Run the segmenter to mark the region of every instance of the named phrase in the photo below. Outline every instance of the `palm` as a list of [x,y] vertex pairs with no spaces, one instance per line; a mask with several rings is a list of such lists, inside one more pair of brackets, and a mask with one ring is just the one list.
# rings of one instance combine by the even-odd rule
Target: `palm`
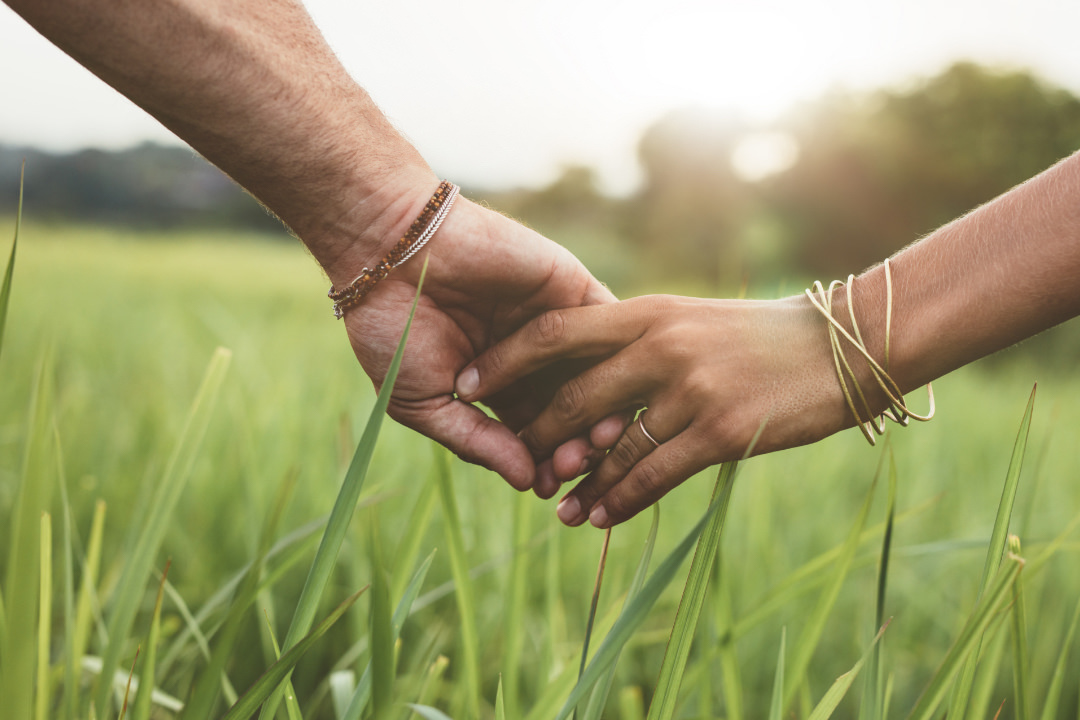
[[[533,378],[516,384],[488,402],[505,425],[454,397],[456,374],[481,352],[545,310],[610,301],[614,299],[564,248],[503,217],[466,202],[456,208],[431,244],[429,269],[388,411],[394,419],[441,442],[464,459],[489,467],[521,490],[531,485],[534,473],[533,458],[513,432],[534,417],[558,384]],[[410,311],[422,263],[418,257],[389,276],[361,306],[347,315],[346,324],[356,356],[377,387],[381,387]]]

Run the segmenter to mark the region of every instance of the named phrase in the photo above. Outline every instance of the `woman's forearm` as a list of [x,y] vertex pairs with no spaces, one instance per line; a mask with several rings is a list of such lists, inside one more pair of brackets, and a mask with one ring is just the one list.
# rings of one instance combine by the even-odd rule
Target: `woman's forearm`
[[[891,374],[905,392],[1080,314],[1080,152],[908,247],[891,259],[894,310],[890,344]],[[880,360],[884,357],[885,304],[886,298],[884,268],[880,265],[859,276],[854,285],[855,312],[873,355]]]
[[351,280],[350,273],[381,256],[402,223],[408,223],[438,182],[417,152],[395,131],[362,88],[348,76],[301,5],[293,0],[171,0],[149,3],[124,0],[4,0],[51,41],[163,123],[260,199],[306,242],[336,283]]

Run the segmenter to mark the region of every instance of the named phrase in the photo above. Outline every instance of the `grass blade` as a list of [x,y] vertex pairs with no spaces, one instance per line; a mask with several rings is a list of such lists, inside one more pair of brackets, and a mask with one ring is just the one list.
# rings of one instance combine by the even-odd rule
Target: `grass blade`
[[[429,526],[436,499],[436,490],[434,477],[429,477],[428,481],[424,483],[405,528],[425,528]],[[394,557],[394,568],[411,568],[416,566],[424,536],[424,532],[406,532],[403,536]],[[399,602],[405,592],[406,585],[412,582],[405,573],[398,573],[392,578],[391,597]]]
[[[897,476],[895,458],[891,445],[884,451],[888,453],[889,471],[889,478],[885,525],[878,567],[876,604],[875,609],[875,630],[879,632],[885,621],[885,606],[888,572],[895,515]],[[859,709],[859,717],[863,720],[880,720],[884,717],[883,694],[884,679],[881,662],[883,642],[876,639],[872,645],[867,675],[865,677],[864,690]]]
[[155,673],[157,650],[160,637],[161,613],[164,595],[164,587],[171,564],[171,560],[166,563],[159,586],[155,602],[149,635],[147,641],[147,655],[141,673],[133,711],[133,720],[148,720],[150,716],[152,696],[155,685]]
[[872,657],[884,633],[886,626],[882,626],[867,649],[852,668],[837,679],[826,693],[818,704],[808,716],[808,720],[826,720],[831,717],[836,708],[843,699],[858,675],[861,668],[868,658]]
[[[6,613],[3,599],[2,586],[0,586],[0,648],[4,648],[7,644],[6,621]],[[0,654],[4,651],[0,650]]]
[[[551,531],[551,536],[546,549],[543,587],[544,591],[545,628],[541,676],[546,678],[561,677],[564,659],[560,650],[565,645],[567,634],[566,614],[561,591],[561,572],[563,531],[558,526]],[[548,720],[549,716],[542,719]]]
[[351,670],[344,670],[331,673],[328,679],[335,720],[344,720],[351,699],[355,693],[356,685],[355,673]]
[[579,666],[579,679],[584,672],[588,656],[588,649],[595,622],[606,564],[611,535],[611,527],[605,531],[596,574],[593,593],[590,603],[590,608],[587,619]]
[[1055,665],[1050,685],[1047,690],[1041,720],[1053,720],[1058,717],[1058,710],[1065,674],[1065,669],[1068,657],[1080,618],[1080,601],[1078,601],[1068,630],[1063,641],[1061,650]]
[[448,715],[437,709],[432,707],[418,704],[408,704],[409,708],[426,720],[452,720]]
[[35,720],[48,720],[51,695],[50,690],[50,656],[52,613],[52,527],[50,514],[46,512],[40,516],[40,574],[37,663],[37,688],[35,708]]
[[49,508],[55,471],[53,457],[47,446],[52,440],[52,351],[46,350],[38,367],[31,398],[27,424],[27,436],[21,474],[17,485],[15,502],[11,509],[7,569],[4,585],[6,593],[6,628],[3,645],[0,649],[0,695],[5,715],[14,718],[31,718],[34,706],[33,691],[37,645],[35,635],[39,608],[40,558],[40,518]]
[[[846,540],[805,563],[789,574],[762,598],[751,604],[751,609],[737,620],[728,634],[733,640],[737,640],[801,596],[828,582],[830,575],[826,570],[830,567],[834,567],[846,547]],[[894,525],[898,525],[905,521],[915,517],[936,504],[938,498],[933,498],[896,516]],[[886,523],[882,522],[863,531],[860,541],[860,546],[883,534]]]
[[372,716],[373,720],[382,720],[388,715],[393,695],[393,686],[395,674],[394,661],[394,649],[395,641],[392,623],[389,592],[389,582],[382,558],[375,513],[374,512],[368,525],[370,536],[369,544],[372,575],[371,588],[371,605],[370,618],[371,658]]
[[465,706],[465,714],[471,718],[480,717],[481,692],[478,655],[479,641],[476,623],[476,610],[471,579],[465,555],[463,533],[454,493],[449,451],[438,448],[437,477],[439,495],[443,510],[445,531],[452,576],[455,584],[455,595],[459,612],[461,649],[463,654]]
[[534,700],[524,720],[549,720],[555,716],[563,703],[563,699],[573,690],[577,681],[577,669],[571,661],[564,664],[562,672],[554,678],[547,681],[542,690],[539,697]]
[[713,492],[713,501],[719,501],[719,507],[699,540],[666,650],[653,699],[649,709],[648,720],[670,720],[674,715],[677,700],[690,649],[714,563],[729,505],[737,463],[731,462],[721,465]]
[[[653,507],[651,527],[623,605],[624,609],[640,591],[645,581],[655,544],[659,526],[659,504],[655,503]],[[582,720],[600,720],[613,682],[619,656],[618,653],[611,665],[595,686],[591,694]]]
[[526,595],[528,576],[527,547],[530,531],[530,498],[523,492],[514,495],[513,528],[513,546],[514,550],[509,573],[509,587],[506,605],[506,616],[503,634],[505,638],[504,657],[504,670],[500,678],[500,686],[504,691],[505,704],[512,718],[522,718],[520,695],[520,680],[524,638]]
[[[435,555],[435,551],[431,552],[414,574],[395,610],[392,620],[393,636],[393,644],[397,643],[402,629],[423,584]],[[370,661],[359,683],[353,692],[351,699],[343,715],[343,720],[360,720],[363,713],[371,697],[372,687],[372,665]]]
[[850,531],[825,589],[822,593],[814,610],[807,621],[794,651],[789,676],[789,681],[785,691],[784,707],[789,707],[799,686],[805,682],[805,675],[810,665],[811,660],[824,631],[825,625],[838,597],[843,583],[847,576],[859,545],[860,538],[868,517],[881,468],[880,464],[855,523]]
[[132,555],[127,561],[116,592],[117,599],[109,616],[108,627],[108,641],[102,659],[102,668],[94,702],[97,715],[102,718],[107,717],[112,677],[131,631],[147,577],[153,565],[154,558],[162,542],[168,521],[191,474],[203,438],[209,425],[220,388],[231,359],[231,352],[219,347],[212,357],[187,419],[179,441],[154,494]]
[[786,633],[786,627],[782,627],[780,643],[775,673],[768,720],[781,720],[783,715],[784,701],[784,689],[785,683],[784,679],[785,659]]
[[939,705],[944,699],[951,685],[972,654],[978,650],[981,637],[995,616],[1011,596],[1010,591],[1024,564],[1023,559],[1011,555],[999,571],[967,620],[961,632],[909,715],[909,720],[932,720]]
[[80,667],[88,645],[93,616],[93,606],[96,601],[95,592],[101,559],[104,527],[107,506],[103,500],[98,500],[95,505],[88,544],[83,567],[83,571],[76,605],[74,639],[74,664],[76,668]]
[[[1025,720],[1029,717],[1028,684],[1028,674],[1029,662],[1023,584],[1023,578],[1018,578],[1013,585],[1012,592],[1011,634],[1013,650],[1014,706],[1015,706],[1014,717],[1018,720]],[[1009,552],[1020,557],[1021,550],[1019,537],[1011,534],[1008,538]]]
[[[1033,386],[1013,449],[984,566],[978,597],[982,596],[1001,563],[1004,551],[1027,443],[1037,386]],[[949,720],[964,720],[969,701],[980,649],[976,647],[975,652],[971,654],[962,671],[953,694],[948,713]]]
[[717,614],[716,624],[720,631],[719,652],[725,713],[730,720],[743,720],[743,695],[740,663],[736,653],[735,636],[731,631],[733,620],[730,574],[725,575],[724,570],[725,561],[723,552],[718,552],[716,557],[718,583]]
[[495,720],[506,720],[506,712],[504,698],[502,678],[500,674],[497,690],[495,706]]
[[[982,641],[981,657],[972,688],[971,698],[968,708],[969,715],[974,718],[982,718],[989,717],[989,708],[993,697],[1007,638],[1007,634],[1003,631],[1003,623],[999,621],[987,629]],[[1031,566],[1025,565],[1025,575]]]
[[[200,628],[211,616],[234,597],[236,592],[251,568],[250,564],[238,571],[202,605],[197,613],[193,615],[182,598],[170,584],[166,582],[166,592],[176,604],[184,623],[184,628],[177,635],[161,663],[161,672],[163,676],[169,675],[173,665],[183,652],[190,640],[194,640],[204,658],[209,661],[211,656],[209,643]],[[311,521],[287,534],[276,542],[267,555],[266,562],[275,559],[280,555],[284,555],[280,564],[267,574],[260,586],[260,591],[273,585],[276,580],[307,555],[308,544],[314,542],[316,533],[325,525],[325,517]],[[234,703],[237,698],[233,696],[228,702]]]
[[23,200],[23,183],[25,172],[25,160],[20,173],[19,196],[16,215],[16,221],[13,241],[2,285],[0,285],[0,351],[2,351],[4,334],[12,284],[16,253],[21,223]]
[[240,632],[245,615],[256,598],[266,558],[276,534],[278,526],[295,488],[298,473],[291,470],[280,484],[266,522],[261,530],[255,561],[250,565],[224,621],[215,639],[215,646],[207,665],[195,681],[191,696],[180,718],[193,718],[197,720],[210,716],[218,697],[219,689],[224,682],[226,665],[233,654],[233,649]]
[[128,674],[122,701],[119,720],[124,720],[126,713],[130,696],[131,684],[134,677],[134,673],[135,669],[141,649],[141,647],[137,647],[131,668]]
[[74,583],[74,538],[72,514],[68,493],[59,433],[54,422],[53,428],[54,442],[56,447],[58,484],[60,489],[63,518],[63,580],[64,660],[63,691],[60,704],[61,712],[59,717],[65,720],[75,720],[79,702],[74,638],[75,618]]
[[710,520],[719,508],[719,503],[714,501],[703,516],[661,564],[644,585],[640,593],[627,603],[611,630],[601,644],[582,677],[574,688],[557,716],[557,720],[565,720],[576,705],[616,660],[621,649],[639,626],[664,590],[671,583],[675,574]]
[[[286,683],[284,695],[284,699],[289,720],[300,720],[300,710],[292,687],[290,683]],[[266,616],[267,623],[268,635],[274,655],[274,662],[280,660],[281,654],[281,650],[268,615]]]
[[342,602],[331,614],[315,627],[312,631],[284,653],[251,687],[223,717],[222,720],[246,720],[252,716],[262,703],[268,699],[282,683],[304,654],[328,631],[368,588],[366,586]]
[[[287,651],[305,635],[313,622],[320,600],[337,562],[337,558],[352,519],[374,450],[401,363],[407,340],[420,296],[427,267],[426,259],[417,290],[402,336],[389,367],[384,381],[343,481],[304,585],[282,647]],[[283,678],[283,686],[274,692],[259,715],[265,720],[272,720],[289,677],[287,672]]]

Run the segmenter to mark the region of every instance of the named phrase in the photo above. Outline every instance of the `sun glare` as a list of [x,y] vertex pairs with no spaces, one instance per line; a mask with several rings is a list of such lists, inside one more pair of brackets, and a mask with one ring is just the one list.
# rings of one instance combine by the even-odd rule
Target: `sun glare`
[[772,175],[785,171],[794,165],[798,158],[799,151],[797,142],[790,134],[779,132],[755,132],[744,137],[735,147],[731,160],[734,171],[743,180],[749,182],[758,182]]

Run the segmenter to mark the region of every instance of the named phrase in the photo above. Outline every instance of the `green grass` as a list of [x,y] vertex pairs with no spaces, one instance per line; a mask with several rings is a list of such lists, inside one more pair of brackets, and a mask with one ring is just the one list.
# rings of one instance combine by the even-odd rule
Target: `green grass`
[[[0,358],[0,641],[0,687],[14,687],[22,717],[33,717],[38,662],[42,509],[53,516],[49,716],[85,718],[95,697],[109,719],[118,716],[117,694],[97,674],[125,684],[139,643],[138,687],[156,690],[148,717],[172,718],[168,697],[186,701],[209,666],[198,637],[211,657],[221,642],[233,645],[222,669],[242,697],[256,684],[268,694],[288,673],[263,651],[268,611],[275,634],[284,639],[329,515],[376,400],[325,300],[325,280],[300,247],[209,235],[145,237],[102,229],[57,227],[23,223]],[[1056,717],[1076,717],[1080,677],[1075,628],[1080,590],[1075,533],[1052,543],[1080,512],[1079,377],[1046,375],[1033,365],[1005,360],[963,370],[935,384],[940,410],[935,422],[892,432],[896,480],[883,615],[893,619],[876,645],[883,536],[890,503],[884,481],[870,492],[882,455],[850,431],[812,446],[743,462],[730,499],[716,557],[696,568],[687,619],[678,627],[675,681],[665,681],[664,717],[766,717],[773,706],[781,628],[787,636],[779,699],[788,714],[837,702],[834,717],[855,717],[870,681],[893,719],[919,708],[919,717],[940,717],[955,681],[979,644],[984,648],[969,697],[1014,717],[1012,642],[1014,579],[1019,572],[1026,617],[1023,666],[1029,716],[1046,717],[1043,698],[1053,700]],[[572,695],[603,534],[557,524],[553,504],[518,495],[494,475],[446,456],[417,434],[386,421],[354,501],[368,509],[346,514],[339,552],[322,564],[326,588],[307,610],[312,622],[340,610],[338,622],[307,641],[291,676],[303,718],[344,718],[354,697],[378,695],[378,717],[418,717],[405,703],[464,718],[495,718],[500,677],[506,718],[552,718]],[[574,702],[607,697],[605,717],[637,720],[649,713],[690,566],[691,535],[714,488],[715,469],[690,480],[663,501],[655,529],[651,510],[613,531],[591,649],[599,691],[583,688]],[[219,345],[232,350],[229,372],[211,372],[219,386],[214,412],[195,411],[206,432],[200,444],[184,429],[209,359]],[[1018,427],[1034,380],[1040,387],[1022,474],[1008,474]],[[1027,567],[1008,561],[987,576],[989,544],[1020,533]],[[154,619],[160,568],[172,560],[159,618]],[[132,686],[130,713],[144,714],[147,695]],[[382,594],[363,593],[349,610],[340,605],[368,582]],[[280,487],[295,472],[296,489],[283,504]],[[643,573],[641,548],[654,548],[652,568]],[[389,632],[371,623],[395,608]],[[880,680],[866,678],[880,649]],[[1007,473],[1016,498],[1001,502]],[[148,686],[140,674],[149,663],[157,667]],[[377,671],[365,674],[373,655],[384,659]],[[235,618],[229,610],[242,600],[249,606]],[[278,512],[272,543],[264,534]],[[994,518],[1008,504],[1004,529]],[[219,697],[210,716],[227,710]]]

